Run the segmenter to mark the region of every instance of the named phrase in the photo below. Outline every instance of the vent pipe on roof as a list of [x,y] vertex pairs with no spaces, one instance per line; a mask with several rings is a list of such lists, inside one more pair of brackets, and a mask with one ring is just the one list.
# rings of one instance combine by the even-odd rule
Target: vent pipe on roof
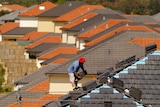
[[103,16],[103,20],[107,19],[105,18],[107,17]]
[[72,5],[71,1],[68,6],[72,6]]

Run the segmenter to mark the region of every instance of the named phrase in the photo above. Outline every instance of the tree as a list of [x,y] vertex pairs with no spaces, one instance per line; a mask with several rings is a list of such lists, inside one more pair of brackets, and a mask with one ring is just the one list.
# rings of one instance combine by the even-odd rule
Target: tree
[[2,85],[3,84],[5,80],[4,81],[5,70],[1,64],[0,65],[0,92],[4,91],[3,90]]

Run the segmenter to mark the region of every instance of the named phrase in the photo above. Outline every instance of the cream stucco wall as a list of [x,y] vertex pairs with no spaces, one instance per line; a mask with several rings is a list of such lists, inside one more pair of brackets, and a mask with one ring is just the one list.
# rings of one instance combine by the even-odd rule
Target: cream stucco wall
[[38,20],[38,32],[54,32],[55,27],[55,23],[53,21],[53,17],[39,17]]
[[19,17],[20,19],[20,27],[36,27],[37,29],[38,25],[38,18],[36,17]]
[[55,22],[55,33],[62,33],[62,30],[60,29],[64,24],[64,22]]
[[[52,94],[67,94],[68,92],[73,90],[73,89],[70,82],[69,83],[69,79],[68,74],[51,74],[53,75],[49,75],[50,84],[49,87],[49,93]],[[86,76],[81,80],[79,81],[78,86],[82,86],[83,83],[88,82],[88,81],[93,79],[94,76],[92,75],[88,75]]]
[[62,43],[67,43],[67,32],[63,31],[62,36]]
[[77,39],[76,42],[76,48],[80,48],[78,49],[82,50],[86,47],[84,47],[85,43],[83,39]]
[[67,35],[67,43],[70,44],[76,44],[76,37],[74,36],[75,34],[75,32],[68,32]]

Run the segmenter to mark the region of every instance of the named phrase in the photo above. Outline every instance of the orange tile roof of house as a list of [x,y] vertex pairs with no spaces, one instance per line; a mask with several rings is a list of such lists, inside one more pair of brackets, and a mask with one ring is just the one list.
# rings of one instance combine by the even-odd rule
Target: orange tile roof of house
[[60,48],[56,48],[56,49],[49,52],[37,58],[42,60],[46,59],[49,59],[54,57],[60,54],[77,54],[78,49],[74,47],[58,47]]
[[47,43],[61,43],[61,41],[62,41],[60,36],[48,36],[32,44],[29,44],[31,45],[24,47],[27,49],[33,48],[41,44],[42,43],[46,42]]
[[31,9],[20,14],[19,16],[36,16],[40,14],[53,8],[57,6],[51,2],[45,2]]
[[110,32],[100,37],[95,39],[90,42],[87,43],[83,46],[89,47],[87,46],[91,46],[104,40],[112,36],[116,33],[120,32],[124,30],[145,30],[149,32],[155,32],[149,28],[145,26],[123,26],[118,28],[114,30],[113,30]]
[[67,13],[53,20],[54,21],[61,21],[66,22],[74,19],[81,16],[82,15],[94,9],[100,9],[105,8],[103,6],[99,5],[83,5],[78,8],[74,9],[74,10]]
[[[49,102],[50,101],[22,101],[21,103],[21,107],[41,107]],[[12,104],[11,104],[8,106],[6,107],[18,107],[18,103],[16,102]]]
[[116,25],[122,22],[132,22],[130,20],[126,20],[122,19],[123,20],[118,19],[120,20],[115,19],[111,19],[113,20],[110,20],[100,25],[95,28],[88,31],[89,32],[84,32],[84,33],[76,37],[79,38],[86,38],[91,37],[105,30],[106,29],[107,29]]
[[7,5],[3,4],[5,5],[0,6],[0,9],[7,8],[11,10],[11,11],[22,10],[26,9],[27,8],[23,6],[18,4],[5,4]]
[[160,31],[160,28],[154,28],[159,31]]
[[144,47],[148,45],[153,43],[157,44],[157,49],[160,49],[160,38],[136,38],[129,42],[131,44],[137,44]]
[[49,80],[46,80],[40,83],[35,85],[36,86],[31,87],[25,91],[30,91],[34,92],[32,91],[37,92],[48,92],[49,90]]
[[15,28],[19,27],[19,23],[9,22],[6,23],[0,26],[0,33],[2,34],[7,32]]
[[79,24],[83,22],[84,20],[89,19],[97,15],[97,13],[93,12],[91,13],[89,13],[84,16],[83,16],[72,22],[63,26],[61,29],[63,30],[68,29]]
[[58,59],[52,62],[52,63],[57,64],[61,64],[68,61],[70,59],[66,58],[58,58]]
[[38,32],[34,31],[32,32],[31,32],[27,34],[22,37],[18,38],[18,40],[33,40],[38,39],[38,38],[43,36],[47,34],[49,32]]
[[39,98],[41,100],[56,100],[60,97],[64,95],[65,94],[49,94],[45,95]]

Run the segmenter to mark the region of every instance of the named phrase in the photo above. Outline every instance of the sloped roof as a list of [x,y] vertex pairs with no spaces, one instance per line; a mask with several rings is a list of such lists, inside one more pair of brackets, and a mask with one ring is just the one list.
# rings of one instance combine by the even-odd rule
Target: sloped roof
[[31,32],[30,32],[26,34],[22,37],[18,38],[18,40],[28,40],[32,41],[36,39],[40,38],[40,37],[45,35],[49,33],[47,32],[41,32],[33,31]]
[[26,47],[24,48],[28,49],[33,48],[41,44],[42,43],[46,42],[49,43],[61,43],[61,37],[59,36],[46,36],[46,37],[39,40],[33,43]]
[[160,12],[152,16],[152,18],[160,22]]
[[3,34],[9,31],[18,27],[19,27],[19,23],[9,22],[6,23],[0,26],[0,32]]
[[16,35],[16,36],[20,35],[24,35],[28,33],[33,31],[37,31],[37,28],[33,27],[34,28],[30,27],[19,27],[15,28],[11,30],[9,30],[9,31],[4,33],[4,35]]
[[77,54],[78,49],[74,47],[60,47],[58,48],[57,48],[49,52],[38,57],[38,59],[44,59],[42,60],[46,59],[49,59],[60,54]]
[[119,19],[126,19],[121,16],[116,14],[109,14],[111,15],[107,14],[99,14],[94,17],[89,19],[90,20],[85,21],[82,23],[78,24],[78,25],[73,27],[67,30],[70,31],[78,31],[76,32],[82,31],[89,27],[93,26],[93,28],[98,25],[104,22],[107,22],[105,21],[112,19],[110,18]]
[[51,2],[47,2],[49,1],[45,2],[42,2],[44,3],[37,5],[39,6],[35,6],[34,8],[29,9],[29,10],[24,12],[19,15],[19,16],[24,17],[22,16],[27,16],[31,17],[36,16],[40,14],[53,8],[57,6]]
[[56,6],[56,7],[45,12],[37,16],[42,17],[58,17],[66,13],[79,7],[80,6],[87,4],[85,2],[75,1],[68,1],[66,2],[65,2],[60,5]]
[[87,20],[97,15],[97,13],[91,12],[93,13],[89,13],[79,18],[78,19],[71,22],[65,25],[60,29],[64,30],[69,29],[85,21],[86,20]]
[[63,21],[63,22],[72,20],[79,17],[84,14],[94,9],[99,8],[105,8],[103,6],[99,5],[83,5],[65,14],[60,16],[60,17],[55,18],[53,21]]
[[12,10],[10,11],[23,10],[27,8],[18,4],[5,4],[1,6],[0,5],[0,9],[7,8]]
[[155,20],[152,16],[144,15],[124,15],[124,17],[126,17],[128,19],[132,20],[134,22],[149,23],[150,24],[151,23],[155,23],[159,22]]

